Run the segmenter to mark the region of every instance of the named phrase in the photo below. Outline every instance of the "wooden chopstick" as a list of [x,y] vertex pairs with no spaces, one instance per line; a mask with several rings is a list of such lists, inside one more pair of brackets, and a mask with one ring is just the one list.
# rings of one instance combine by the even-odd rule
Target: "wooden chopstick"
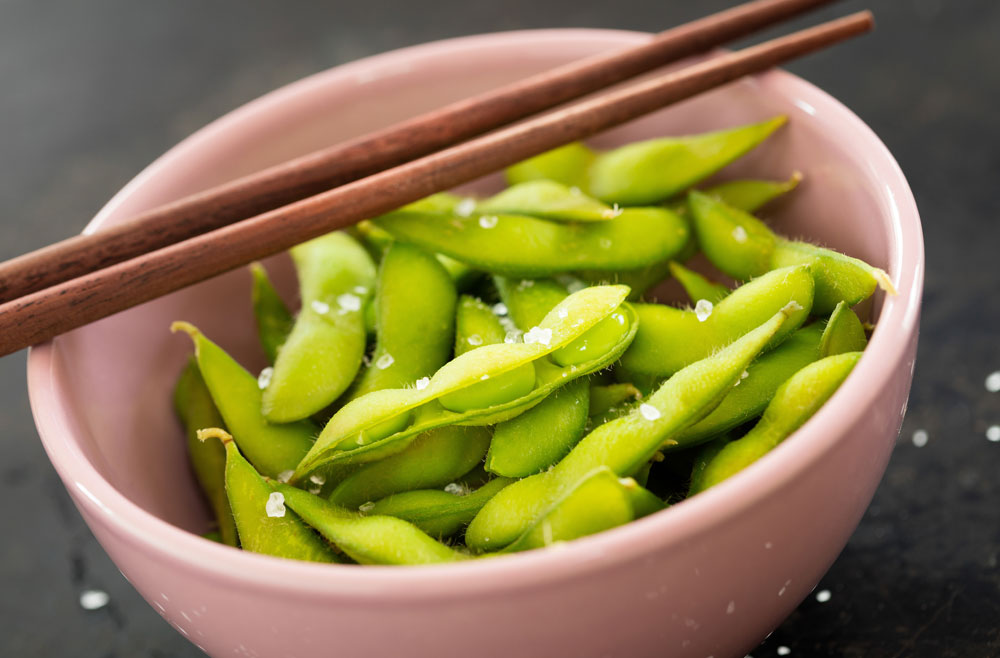
[[872,14],[866,10],[739,51],[727,53],[692,66],[586,100],[302,200],[0,305],[0,355],[8,354],[64,332],[281,251],[299,243],[469,181],[555,147],[596,134],[677,101],[869,31],[873,26]]
[[665,64],[734,40],[833,0],[756,0],[660,33],[646,44],[581,60],[419,116],[373,133],[293,160],[147,212],[126,222],[93,233],[73,237],[0,264],[0,302],[5,302],[237,221],[293,202],[427,154],[638,75]]

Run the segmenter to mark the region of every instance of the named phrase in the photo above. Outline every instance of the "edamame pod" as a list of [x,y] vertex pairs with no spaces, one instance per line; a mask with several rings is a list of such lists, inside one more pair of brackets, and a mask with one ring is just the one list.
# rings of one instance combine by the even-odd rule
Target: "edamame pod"
[[587,428],[591,429],[628,413],[638,405],[643,396],[642,391],[630,382],[605,385],[591,385],[590,393]]
[[801,173],[796,171],[787,181],[780,181],[745,179],[733,180],[716,185],[704,190],[704,193],[729,205],[751,213],[775,199],[795,189],[803,178]]
[[559,461],[584,434],[588,416],[590,386],[586,379],[581,378],[557,390],[539,404],[516,417],[497,425],[486,458],[486,468],[489,472],[508,477],[525,477],[542,471]]
[[201,376],[197,363],[192,358],[183,370],[174,390],[174,408],[185,429],[189,460],[197,480],[214,514],[218,527],[219,541],[230,546],[237,546],[236,527],[226,494],[225,485],[225,448],[216,441],[204,442],[197,439],[197,430],[212,427],[222,427],[224,423]]
[[776,344],[806,320],[813,302],[814,280],[807,266],[796,266],[772,271],[738,288],[716,305],[702,301],[694,310],[682,310],[660,304],[634,304],[639,321],[639,330],[634,341],[622,358],[622,366],[631,373],[665,377],[710,354],[761,323],[779,310],[792,303],[794,309],[774,340]]
[[530,528],[506,548],[504,552],[516,552],[549,546],[557,542],[568,541],[629,523],[636,518],[631,497],[627,491],[628,487],[639,487],[631,477],[621,481],[610,468],[599,468],[585,475],[558,500],[553,503]]
[[379,267],[374,304],[376,317],[376,346],[369,364],[349,393],[353,399],[375,390],[407,386],[421,378],[430,376],[447,361],[451,353],[457,295],[451,277],[435,258],[418,247],[404,243],[394,243],[387,249]]
[[366,335],[363,310],[375,283],[375,266],[365,249],[345,233],[335,232],[296,246],[290,252],[295,263],[299,278],[302,306],[294,325],[275,362],[273,375],[263,395],[262,410],[270,423],[286,423],[306,418],[327,406],[343,393],[354,379],[360,366],[365,347]]
[[278,425],[268,424],[261,411],[262,392],[259,379],[247,371],[218,346],[207,338],[194,326],[186,322],[174,322],[171,327],[172,332],[182,331],[188,334],[194,344],[196,360],[202,376],[215,404],[241,451],[257,470],[270,477],[277,477],[285,471],[291,471],[308,452],[316,435],[316,427],[307,421]]
[[360,564],[395,565],[409,565],[451,562],[467,558],[463,554],[435,540],[410,523],[390,516],[365,516],[334,505],[319,497],[291,486],[271,481],[270,485],[273,490],[283,495],[285,503],[306,522],[347,555]]
[[275,497],[267,483],[240,453],[231,435],[218,428],[209,428],[198,431],[198,439],[205,441],[219,438],[225,448],[226,457],[225,470],[226,491],[238,532],[241,547],[245,550],[280,557],[317,562],[337,562],[335,556],[322,539],[317,535],[293,512],[286,510],[280,497]]
[[490,433],[485,427],[447,426],[431,430],[420,435],[400,453],[362,466],[339,483],[329,496],[330,502],[346,508],[355,509],[367,502],[375,501],[399,492],[442,486],[454,481],[474,468],[484,457],[490,444]]
[[469,523],[487,501],[515,480],[500,477],[487,482],[475,490],[467,493],[460,492],[452,493],[443,489],[416,490],[395,494],[373,504],[365,513],[369,515],[387,515],[409,521],[431,536],[441,538],[453,536]]
[[820,353],[823,357],[846,352],[863,351],[867,344],[867,338],[863,327],[858,317],[848,306],[845,302],[840,302],[834,310],[823,332],[820,342]]
[[494,276],[493,281],[510,319],[522,333],[539,324],[548,313],[568,296],[567,288],[553,279],[513,279],[502,276]]
[[708,259],[723,272],[739,280],[745,280],[778,268],[808,263],[816,283],[815,299],[812,311],[819,315],[828,315],[841,300],[851,306],[869,297],[878,285],[891,294],[896,294],[887,273],[860,260],[808,243],[786,239],[776,234],[761,221],[749,213],[730,206],[705,194],[694,191],[689,194],[689,205],[694,228],[699,243]]
[[833,394],[850,373],[861,356],[861,352],[850,352],[827,357],[808,365],[794,375],[778,389],[758,423],[748,434],[727,444],[705,465],[699,478],[692,483],[691,494],[698,493],[730,477],[759,459],[805,423]]
[[259,263],[253,263],[250,267],[252,278],[252,302],[260,343],[269,363],[273,364],[280,348],[287,338],[294,324],[294,318],[272,284],[264,267]]
[[477,298],[466,295],[462,295],[459,300],[456,314],[455,329],[455,344],[454,351],[456,357],[479,347],[486,345],[503,343],[508,333],[491,307]]
[[613,270],[635,268],[667,260],[676,255],[689,241],[689,229],[684,220],[665,208],[626,208],[614,220],[565,224],[521,215],[499,215],[463,217],[445,213],[416,212],[403,209],[377,218],[374,222],[399,239],[409,241],[491,273],[519,277],[538,277],[584,269]]
[[[551,392],[575,379],[600,369],[617,359],[634,337],[636,328],[630,309],[620,304],[629,292],[625,287],[607,286],[586,288],[567,298],[549,313],[541,323],[525,334],[525,342],[484,346],[461,355],[444,366],[432,377],[413,388],[376,391],[347,403],[327,424],[313,448],[298,466],[296,477],[301,478],[322,465],[336,461],[367,461],[381,456],[388,445],[400,442],[432,428],[451,424],[490,425],[511,418],[537,403]],[[553,352],[577,339],[605,318],[620,313],[624,319],[621,334],[600,357],[583,364],[560,366],[548,357]],[[482,399],[483,407],[459,412],[450,410],[442,401],[461,390],[469,399],[476,388],[527,368],[535,371],[534,388],[523,395],[517,387],[496,391],[494,400]]]
[[618,476],[628,476],[640,469],[671,436],[702,417],[719,403],[753,359],[783,326],[789,314],[781,310],[764,323],[715,354],[684,368],[668,380],[633,413],[601,425],[581,440],[565,458],[548,471],[528,477],[509,486],[488,502],[473,520],[466,532],[466,543],[471,548],[482,551],[497,550],[509,545],[535,523],[553,503],[563,497],[583,476],[597,468],[608,467]]
[[511,185],[537,180],[550,180],[569,186],[586,187],[587,171],[595,157],[595,153],[581,142],[573,142],[525,160],[505,169],[507,181]]
[[670,272],[686,292],[693,305],[703,299],[713,304],[717,304],[727,297],[731,291],[728,287],[710,280],[706,277],[675,262],[669,262],[669,268]]
[[786,117],[779,116],[763,122],[720,131],[676,138],[661,138],[632,143],[598,155],[588,169],[588,185],[585,189],[593,196],[608,203],[616,202],[625,205],[642,205],[656,203],[672,196],[695,184],[751,150],[786,122]]
[[570,187],[551,180],[535,180],[514,185],[494,196],[479,203],[474,211],[481,215],[524,215],[556,221],[577,221],[586,222],[611,220],[618,216],[621,211],[587,196],[577,187]]

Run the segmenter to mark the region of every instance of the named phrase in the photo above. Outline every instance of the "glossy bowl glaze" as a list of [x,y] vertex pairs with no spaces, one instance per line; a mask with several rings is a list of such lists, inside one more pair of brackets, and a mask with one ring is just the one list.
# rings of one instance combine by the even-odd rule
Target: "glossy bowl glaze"
[[[32,407],[45,448],[89,527],[131,584],[180,632],[212,655],[281,656],[693,656],[741,656],[781,622],[816,584],[848,541],[883,473],[905,412],[916,347],[923,266],[921,229],[913,198],[893,158],[870,129],[832,97],[792,75],[777,71],[722,88],[599,137],[596,144],[722,128],[785,112],[791,124],[725,173],[781,177],[801,169],[807,182],[771,214],[776,228],[848,251],[888,270],[900,291],[895,298],[876,297],[878,323],[867,352],[843,387],[804,427],[761,462],[702,495],[624,527],[548,550],[448,566],[401,568],[314,565],[241,552],[200,538],[208,519],[185,461],[183,436],[171,408],[170,391],[190,347],[187,337],[171,335],[167,327],[176,318],[193,321],[251,368],[261,366],[250,315],[248,274],[240,270],[58,337],[30,351],[28,370]],[[649,38],[644,34],[598,30],[544,30],[467,37],[401,50],[332,69],[268,94],[209,125],[157,160],[114,197],[87,228],[90,232],[183,195],[494,86],[604,49],[623,47]],[[293,286],[287,260],[275,259],[282,285]]]

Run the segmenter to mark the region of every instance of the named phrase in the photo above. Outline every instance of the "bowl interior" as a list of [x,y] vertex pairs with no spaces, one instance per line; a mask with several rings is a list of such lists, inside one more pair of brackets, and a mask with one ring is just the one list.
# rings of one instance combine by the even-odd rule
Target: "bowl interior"
[[[64,449],[78,451],[115,490],[150,514],[178,527],[201,533],[207,526],[207,514],[187,465],[182,432],[171,407],[171,389],[191,347],[186,336],[169,334],[172,320],[190,320],[254,372],[264,365],[252,324],[248,273],[238,270],[56,338],[52,347],[52,376],[70,431],[44,440],[64,478],[75,465]],[[207,127],[161,158],[115,197],[87,230],[119,222],[140,211],[274,163],[386,125],[443,104],[607,48],[625,46],[647,37],[633,33],[567,30],[538,32],[530,48],[503,35],[450,42],[449,48],[429,46],[380,57],[320,74],[264,97]],[[729,85],[594,138],[593,145],[608,146],[636,139],[714,130],[786,113],[790,123],[754,152],[725,170],[724,178],[748,176],[784,179],[797,169],[806,177],[798,190],[763,213],[778,231],[824,243],[888,270],[898,282],[898,240],[892,214],[892,192],[876,178],[869,158],[873,136],[853,133],[800,93],[805,86],[785,73],[775,72]],[[295,300],[294,278],[286,258],[276,257],[268,263],[288,301]],[[498,186],[500,177],[492,176],[476,184],[480,190]]]

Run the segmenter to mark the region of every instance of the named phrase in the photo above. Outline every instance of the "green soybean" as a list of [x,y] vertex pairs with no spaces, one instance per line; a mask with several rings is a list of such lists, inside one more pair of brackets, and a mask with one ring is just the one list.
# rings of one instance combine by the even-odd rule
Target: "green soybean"
[[634,308],[639,319],[639,329],[634,342],[622,357],[622,366],[632,373],[665,377],[711,353],[791,304],[790,318],[776,338],[776,344],[806,320],[813,302],[814,281],[807,266],[796,266],[772,271],[738,288],[716,305],[699,303],[694,310],[682,310],[659,304],[635,304]]
[[368,253],[347,234],[338,232],[329,234],[294,247],[291,252],[299,277],[302,305],[294,325],[275,362],[273,375],[263,397],[263,413],[269,422],[282,423],[303,419],[321,410],[339,397],[353,381],[360,367],[366,341],[366,335],[363,309],[374,286],[376,269]]
[[506,177],[510,185],[515,185],[529,181],[542,180],[550,180],[569,186],[586,187],[587,171],[596,156],[592,150],[580,142],[574,142],[525,160],[510,167],[505,170]]
[[775,447],[808,420],[832,395],[847,377],[861,356],[861,352],[850,352],[827,357],[808,365],[794,375],[778,389],[758,423],[748,434],[726,445],[706,463],[699,478],[693,483],[691,493],[695,494],[717,484],[750,465]]
[[317,496],[288,485],[271,481],[271,488],[284,496],[285,503],[305,521],[350,558],[362,565],[410,565],[444,563],[466,559],[465,555],[432,538],[411,523],[389,516],[365,516],[332,504]]
[[597,468],[608,467],[618,476],[628,476],[638,471],[671,436],[702,417],[718,404],[752,360],[782,327],[787,318],[786,312],[781,312],[718,352],[679,371],[665,383],[631,414],[602,425],[583,438],[568,455],[550,470],[529,477],[507,487],[488,502],[473,520],[466,532],[466,545],[476,550],[497,550],[512,543],[539,519],[546,509],[565,495],[580,478]]
[[796,188],[802,179],[802,174],[795,171],[787,181],[780,181],[745,179],[729,181],[714,186],[704,190],[704,193],[729,205],[751,213],[775,199],[788,193]]
[[459,356],[473,349],[486,345],[503,343],[507,335],[507,331],[491,307],[477,298],[463,294],[459,300],[456,314],[454,355]]
[[264,267],[259,263],[255,263],[250,266],[252,278],[252,304],[260,343],[269,363],[273,364],[280,348],[287,338],[294,324],[294,318],[272,284]]
[[548,313],[568,296],[567,288],[553,279],[513,279],[501,276],[494,276],[493,281],[509,317],[520,331],[526,331],[539,324]]
[[241,547],[245,550],[280,557],[317,562],[337,562],[335,556],[323,540],[318,536],[293,512],[286,510],[280,497],[274,497],[271,489],[266,482],[240,453],[231,435],[218,428],[208,428],[199,431],[198,438],[204,441],[219,438],[225,447],[226,458],[225,469],[226,492],[235,521]]
[[717,304],[727,297],[731,291],[728,287],[710,280],[706,277],[675,262],[669,262],[669,271],[680,284],[693,304],[703,299],[713,304]]
[[364,512],[368,515],[386,515],[402,519],[412,523],[432,537],[450,537],[460,532],[463,527],[467,525],[486,502],[502,489],[515,480],[500,477],[488,481],[477,489],[467,493],[437,489],[415,490],[395,494],[376,502]]
[[485,271],[517,277],[539,277],[582,269],[609,270],[636,268],[670,259],[689,242],[689,229],[684,220],[665,208],[627,208],[611,221],[560,223],[526,216],[501,214],[466,218],[446,213],[418,212],[404,209],[376,218],[375,223],[399,239],[409,241]]
[[858,317],[848,306],[845,302],[840,302],[834,310],[823,332],[820,342],[820,352],[823,357],[841,353],[864,350],[867,344],[867,340],[864,329]]
[[381,460],[365,464],[343,480],[335,487],[329,497],[330,502],[345,507],[355,509],[367,502],[375,501],[396,493],[417,489],[442,486],[454,481],[474,468],[484,458],[490,443],[490,432],[484,427],[446,426],[431,430],[420,435],[401,452]]
[[261,412],[262,392],[259,379],[246,370],[194,326],[186,322],[174,322],[171,331],[182,331],[188,334],[195,346],[195,357],[201,374],[215,404],[241,451],[257,470],[270,477],[277,477],[286,471],[292,471],[311,448],[317,429],[312,423],[305,421],[279,425],[269,424]]
[[620,214],[619,210],[587,196],[576,187],[568,187],[552,180],[535,180],[514,185],[494,196],[478,204],[475,209],[475,213],[482,215],[498,214],[525,215],[557,221],[605,221],[613,219]]
[[752,215],[699,192],[691,192],[688,197],[694,229],[699,243],[708,259],[723,272],[739,280],[744,280],[778,268],[807,263],[817,283],[813,311],[819,315],[828,315],[841,300],[852,306],[869,297],[878,284],[893,295],[895,291],[886,273],[859,260],[806,242],[789,240],[776,234],[761,221]]
[[197,363],[192,358],[184,368],[174,390],[174,408],[185,429],[189,460],[196,478],[213,512],[217,525],[220,542],[232,546],[237,546],[236,527],[226,494],[225,485],[225,449],[219,442],[203,442],[197,439],[197,430],[212,427],[222,427],[224,423],[201,376]]

